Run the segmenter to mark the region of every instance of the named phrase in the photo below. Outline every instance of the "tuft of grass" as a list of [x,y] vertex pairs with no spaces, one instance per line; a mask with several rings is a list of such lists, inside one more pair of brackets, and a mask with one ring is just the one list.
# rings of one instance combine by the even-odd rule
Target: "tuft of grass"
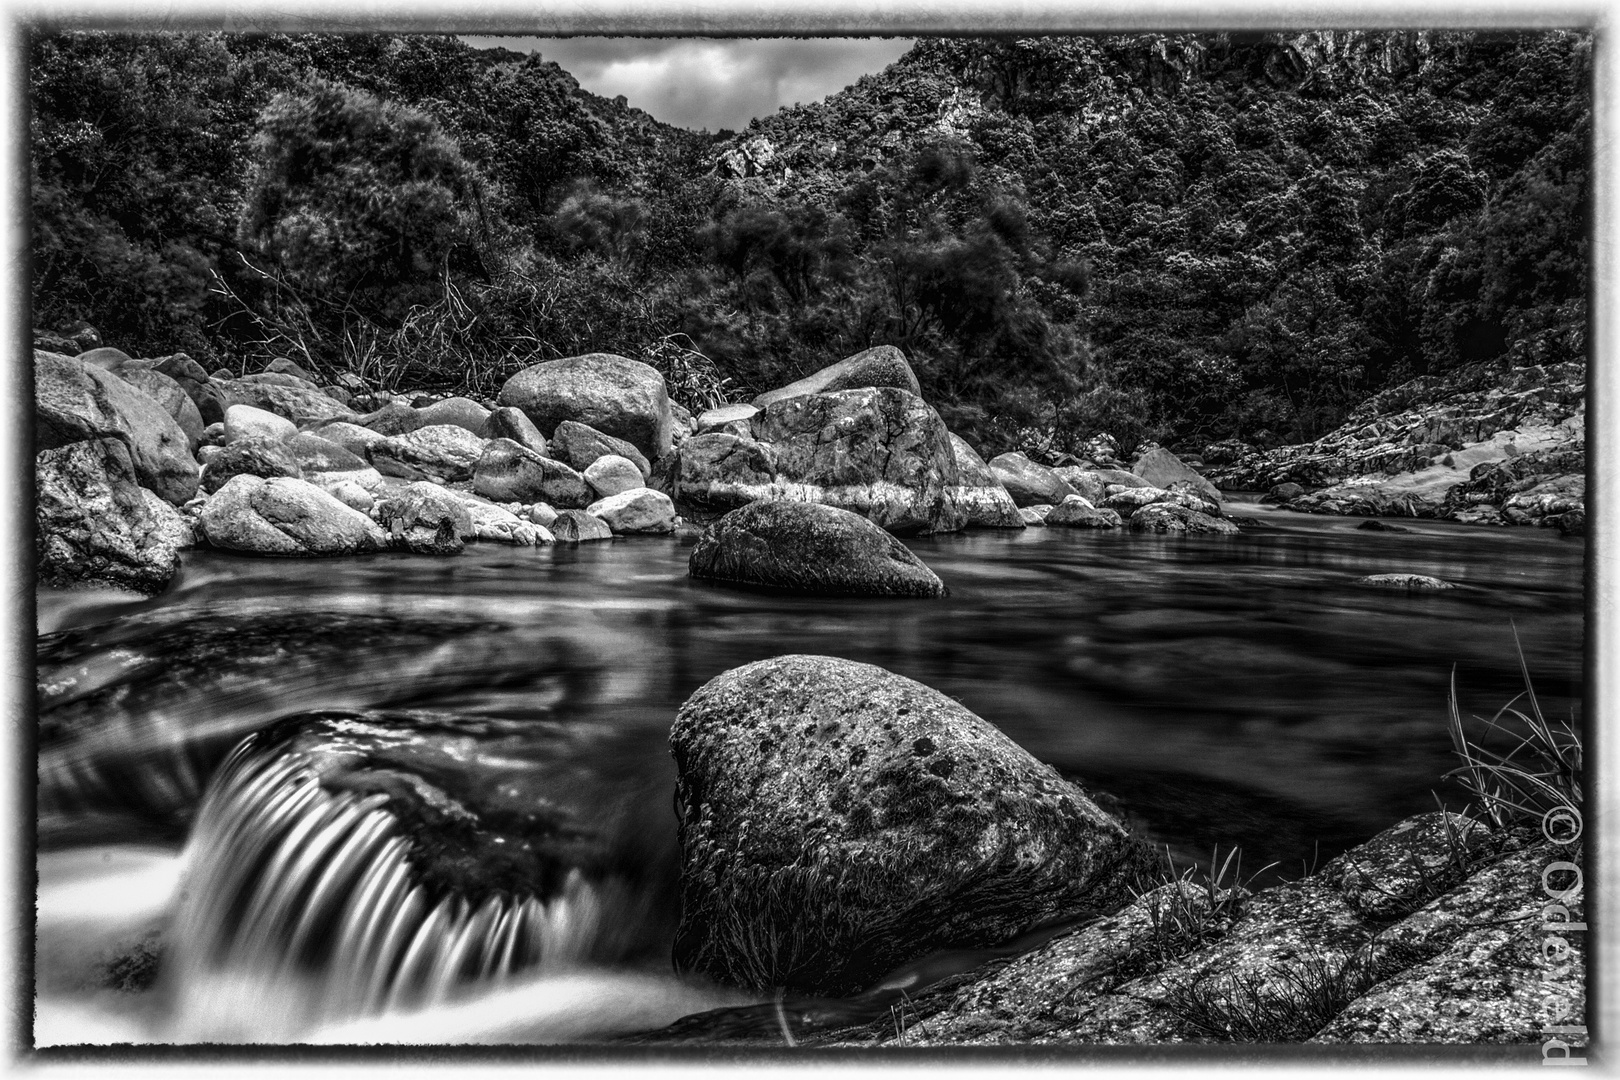
[[1295,964],[1270,966],[1264,972],[1221,975],[1204,974],[1168,985],[1161,1004],[1199,1033],[1226,1042],[1298,1042],[1309,1038],[1381,980],[1371,940],[1353,953],[1338,958],[1312,953]]
[[1463,764],[1445,775],[1457,778],[1475,798],[1485,816],[1499,828],[1532,820],[1560,810],[1579,820],[1582,801],[1583,749],[1581,736],[1573,718],[1554,724],[1546,718],[1537,700],[1515,625],[1513,632],[1525,689],[1506,704],[1489,720],[1473,717],[1486,725],[1486,734],[1502,734],[1515,741],[1505,753],[1487,749],[1466,733],[1459,706],[1454,666],[1448,700],[1448,725],[1454,749]]

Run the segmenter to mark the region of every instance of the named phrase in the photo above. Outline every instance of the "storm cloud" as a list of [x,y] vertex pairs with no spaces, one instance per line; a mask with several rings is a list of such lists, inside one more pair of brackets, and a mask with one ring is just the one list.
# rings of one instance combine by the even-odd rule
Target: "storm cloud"
[[585,89],[607,97],[624,95],[630,104],[667,123],[690,128],[741,130],[752,118],[767,115],[788,104],[815,102],[848,86],[863,74],[879,72],[911,47],[910,38],[755,39],[554,37],[465,37],[475,48],[502,47],[520,52],[537,51],[575,76]]

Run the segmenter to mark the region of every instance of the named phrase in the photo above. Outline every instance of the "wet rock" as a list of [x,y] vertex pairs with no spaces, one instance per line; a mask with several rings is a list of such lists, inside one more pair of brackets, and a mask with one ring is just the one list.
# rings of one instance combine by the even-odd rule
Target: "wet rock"
[[582,473],[600,458],[611,455],[627,459],[634,463],[643,482],[652,469],[645,455],[627,440],[612,437],[585,424],[572,421],[565,421],[557,425],[550,442],[550,455]]
[[947,500],[956,506],[966,526],[1005,528],[1023,528],[1024,523],[1016,505],[994,472],[967,442],[954,433],[949,436],[958,471],[958,483],[947,490]]
[[246,405],[232,405],[226,409],[223,427],[225,444],[248,439],[284,440],[297,433],[297,427],[289,420],[270,412]]
[[239,475],[255,476],[266,479],[278,477],[303,478],[303,471],[293,451],[280,439],[269,437],[251,437],[238,439],[218,449],[203,467],[201,478],[201,490],[209,494],[217,492],[232,478]]
[[1173,483],[1182,483],[1217,506],[1223,501],[1219,489],[1169,451],[1162,448],[1154,448],[1138,456],[1132,465],[1131,471],[1156,487],[1168,489]]
[[946,595],[945,585],[904,544],[863,516],[827,505],[783,500],[750,504],[730,512],[709,526],[692,550],[688,571],[694,578],[820,594],[858,596],[936,597]]
[[667,534],[674,530],[675,512],[673,502],[663,493],[644,486],[606,497],[589,505],[585,512],[605,522],[614,535],[641,534]]
[[1127,520],[1128,527],[1134,531],[1169,532],[1196,534],[1234,534],[1240,531],[1237,525],[1229,520],[1208,515],[1173,502],[1157,502],[1138,508]]
[[207,543],[218,548],[254,554],[280,556],[332,556],[380,551],[387,545],[382,531],[367,517],[309,482],[291,477],[264,478],[240,473],[227,481],[203,506],[198,519],[198,532]]
[[612,354],[594,353],[536,364],[510,378],[499,393],[498,405],[519,407],[543,434],[554,432],[559,424],[570,420],[585,424],[603,433],[629,441],[650,458],[656,458],[672,449],[672,413],[663,377],[649,365]]
[[293,421],[296,426],[305,427],[336,419],[353,420],[356,416],[350,409],[316,389],[243,379],[223,381],[221,388],[231,404],[243,404],[274,413]]
[[1033,462],[1020,452],[1007,452],[989,460],[989,466],[1019,508],[1042,504],[1059,504],[1065,497],[1078,493],[1051,469]]
[[418,481],[388,493],[376,503],[373,514],[392,545],[419,554],[445,555],[461,553],[465,541],[474,535],[471,516],[464,501],[455,494],[431,483]]
[[643,475],[633,462],[626,458],[610,454],[599,458],[584,470],[584,478],[599,497],[606,498],[646,487]]
[[947,429],[937,413],[917,396],[903,389],[881,387],[798,396],[770,404],[753,423],[757,439],[770,444],[776,473],[770,489],[759,496],[820,502],[859,513],[892,532],[902,533],[954,531],[962,526],[961,515],[945,496],[960,480]]
[[40,352],[34,354],[34,447],[36,453],[84,441],[114,438],[127,443],[138,483],[176,506],[188,500],[197,490],[198,468],[187,434],[161,405],[122,379],[80,359]]
[[382,474],[415,481],[434,479],[445,483],[470,480],[486,448],[486,441],[458,425],[442,424],[422,427],[402,435],[390,436],[370,448],[370,463]]
[[509,439],[494,439],[487,444],[473,471],[473,491],[491,500],[525,502],[542,500],[560,508],[582,509],[593,500],[593,493],[583,476],[564,463],[543,457]]
[[672,728],[682,849],[681,920],[674,951],[675,967],[756,991],[846,995],[862,991],[897,966],[937,949],[1000,943],[1039,923],[1090,910],[1115,910],[1129,897],[1123,882],[1147,855],[1112,817],[992,726],[939,692],[874,666],[829,657],[784,656],[729,671],[706,684],[683,705]]
[[46,586],[108,585],[152,595],[163,590],[179,569],[179,552],[193,542],[190,526],[169,503],[139,486],[127,442],[110,438],[81,441],[38,453],[35,460],[35,568],[39,584]]
[[491,410],[465,397],[453,396],[434,403],[418,411],[422,427],[447,424],[461,427],[481,438],[487,438],[487,426]]
[[751,420],[760,413],[760,407],[753,404],[732,404],[706,410],[696,418],[693,434],[702,434],[719,431],[745,437],[751,437]]
[[1047,526],[1061,526],[1091,528],[1119,528],[1123,523],[1120,513],[1110,509],[1099,509],[1079,495],[1072,495],[1065,498],[1063,502],[1052,508],[1044,515],[1043,524]]
[[542,456],[550,456],[546,438],[521,410],[509,405],[492,411],[486,421],[484,436],[491,440],[504,438],[512,441]]
[[584,510],[576,509],[565,509],[558,511],[550,527],[557,542],[576,543],[611,539],[613,534],[608,525],[600,519]]
[[1442,590],[1456,588],[1454,584],[1431,576],[1412,574],[1391,573],[1365,576],[1357,580],[1356,584],[1369,587],[1413,591]]
[[855,354],[800,380],[757,396],[752,403],[757,409],[764,409],[771,404],[801,396],[862,388],[895,387],[920,397],[921,390],[915,375],[901,350],[891,345],[880,345]]

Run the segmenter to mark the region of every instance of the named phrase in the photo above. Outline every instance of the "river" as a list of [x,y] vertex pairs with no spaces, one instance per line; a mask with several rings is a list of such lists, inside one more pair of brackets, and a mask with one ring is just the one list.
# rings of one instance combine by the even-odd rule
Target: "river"
[[[1546,712],[1579,715],[1583,662],[1584,542],[1543,531],[1402,520],[1406,532],[1362,531],[1359,519],[1307,516],[1236,501],[1228,509],[1260,520],[1235,537],[1175,537],[1074,529],[972,532],[907,541],[951,590],[942,601],[809,598],[725,588],[686,577],[691,536],[529,549],[475,543],[457,558],[388,554],[341,560],[267,560],[194,550],[168,592],[145,602],[94,593],[39,593],[40,719],[38,1041],[570,1041],[656,1027],[686,1013],[740,1002],[735,993],[668,974],[677,857],[667,730],[679,705],[709,678],[749,661],[787,653],[832,654],[880,665],[950,694],[1083,786],[1182,863],[1237,845],[1256,884],[1299,875],[1406,815],[1467,800],[1443,774],[1455,764],[1444,720],[1453,670],[1465,712],[1489,716],[1521,689],[1514,629]],[[373,784],[270,800],[299,736],[262,737],[229,783],[210,780],[239,741],[287,716],[315,713],[282,728],[363,741],[418,731],[389,752],[389,769],[512,825],[488,850],[534,828],[545,873],[520,888],[495,870],[486,901],[432,906],[461,865],[438,833],[437,886],[415,901],[384,880],[402,861],[402,831]],[[1376,573],[1424,573],[1457,583],[1456,590],[1405,593],[1355,584]],[[377,907],[414,943],[382,957]],[[277,864],[248,842],[304,844]],[[123,966],[125,989],[102,986],[110,957]],[[382,965],[370,986],[355,983],[365,965]],[[297,831],[315,806],[327,824]]]

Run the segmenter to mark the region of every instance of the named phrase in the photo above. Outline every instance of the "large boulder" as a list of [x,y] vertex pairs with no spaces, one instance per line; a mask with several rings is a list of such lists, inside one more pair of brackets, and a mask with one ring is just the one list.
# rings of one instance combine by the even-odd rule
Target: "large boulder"
[[939,597],[948,593],[940,579],[895,537],[861,515],[827,505],[785,500],[753,503],[729,512],[707,528],[694,547],[688,564],[691,577],[731,583],[819,594],[852,596]]
[[376,503],[373,514],[394,545],[417,554],[456,554],[463,550],[465,540],[475,536],[471,515],[465,501],[452,492],[428,482],[416,482],[390,492]]
[[286,556],[333,556],[379,551],[386,547],[386,537],[373,521],[313,484],[289,476],[269,479],[243,474],[231,478],[202,505],[197,527],[203,538],[213,547],[261,555]]
[[703,513],[724,512],[760,499],[773,499],[778,493],[775,486],[776,458],[771,446],[732,433],[712,432],[689,437],[669,458],[669,475],[656,478],[653,486],[663,483],[665,490],[682,505]]
[[284,440],[297,433],[297,427],[292,421],[269,411],[246,405],[234,404],[227,407],[224,414],[223,435],[225,444],[248,439]]
[[36,570],[38,583],[48,586],[107,585],[153,595],[166,587],[179,568],[179,551],[192,543],[191,527],[174,507],[139,485],[127,442],[106,438],[78,442],[38,453],[35,460]]
[[186,502],[197,491],[198,469],[187,434],[163,406],[119,377],[79,359],[36,351],[35,359],[35,453],[84,441],[114,438],[126,443],[138,483],[175,505]]
[[594,353],[535,364],[510,378],[499,393],[498,405],[519,407],[547,437],[565,420],[575,420],[606,434],[628,440],[652,460],[671,450],[673,418],[663,376],[649,365],[612,354]]
[[232,404],[245,404],[286,417],[302,428],[334,419],[352,420],[356,417],[352,410],[317,389],[240,379],[221,380],[221,389]]
[[564,463],[544,457],[510,439],[498,438],[489,441],[473,472],[473,490],[477,494],[496,501],[534,502],[543,501],[560,508],[583,509],[596,497],[582,475]]
[[441,424],[422,427],[401,435],[390,436],[370,448],[370,463],[382,474],[414,481],[433,479],[448,483],[472,479],[476,467],[486,448],[487,441],[456,424]]
[[609,436],[588,425],[574,421],[563,421],[556,428],[549,442],[549,456],[565,463],[582,473],[600,458],[611,455],[627,459],[634,463],[644,480],[650,473],[651,467],[646,457],[629,441]]
[[1222,503],[1221,493],[1217,487],[1166,449],[1155,447],[1138,456],[1132,464],[1131,472],[1156,487],[1168,489],[1172,483],[1181,482],[1186,484],[1193,490],[1218,506]]
[[201,439],[205,424],[195,402],[175,379],[155,369],[127,366],[116,372],[129,384],[157,401],[185,432],[190,450],[195,450]]
[[641,487],[607,497],[591,504],[586,509],[586,513],[604,522],[614,535],[655,534],[666,534],[674,531],[675,510],[672,502],[666,494],[646,487]]
[[200,487],[208,495],[217,492],[235,476],[246,475],[267,479],[279,477],[303,478],[304,472],[297,457],[285,442],[275,438],[256,437],[237,440],[219,448],[214,448],[202,471]]
[[509,405],[492,411],[486,420],[484,437],[491,440],[505,438],[516,442],[542,456],[549,456],[549,447],[545,437],[523,411]]
[[1050,468],[1037,464],[1020,452],[1007,452],[992,458],[987,464],[1014,502],[1019,508],[1042,504],[1059,505],[1068,495],[1079,494]]
[[1042,923],[1114,910],[1129,900],[1128,888],[1153,855],[1081,792],[982,718],[927,686],[874,666],[831,657],[788,655],[725,672],[702,687],[681,707],[671,731],[681,849],[681,918],[673,953],[675,967],[759,992],[854,995],[911,960],[943,949],[997,946]]
[[880,387],[801,396],[771,403],[753,422],[758,440],[771,443],[775,462],[774,490],[764,497],[784,497],[824,503],[853,511],[896,533],[953,531],[962,527],[960,512],[947,501],[946,492],[960,482],[947,428],[937,413],[919,397],[903,389]]
[[486,431],[490,410],[467,397],[454,396],[436,402],[417,411],[424,427],[433,425],[448,424],[459,426],[482,438],[488,438]]
[[853,355],[793,383],[759,395],[752,403],[756,408],[763,409],[776,402],[807,395],[873,387],[895,387],[920,396],[921,390],[917,379],[901,350],[891,345],[880,345]]
[[955,433],[950,433],[949,437],[957,465],[959,482],[948,490],[947,499],[955,505],[963,516],[965,525],[1001,528],[1023,528],[1025,524],[1014,501],[994,472],[968,443]]

